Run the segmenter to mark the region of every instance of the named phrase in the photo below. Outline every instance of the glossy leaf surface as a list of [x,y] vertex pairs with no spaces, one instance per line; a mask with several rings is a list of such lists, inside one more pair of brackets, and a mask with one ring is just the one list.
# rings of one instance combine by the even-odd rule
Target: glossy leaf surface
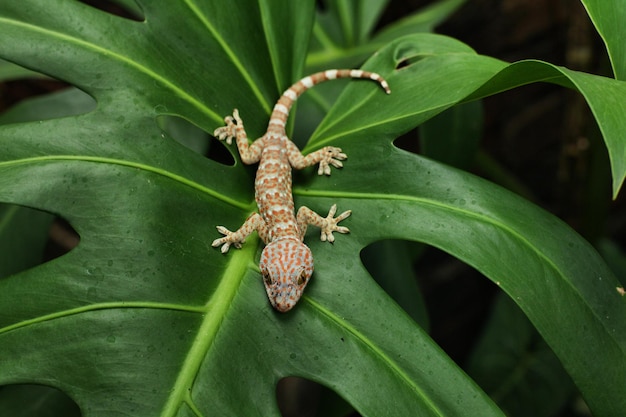
[[[211,246],[217,223],[237,228],[253,210],[253,171],[237,161],[233,167],[203,157],[168,137],[157,122],[159,116],[177,115],[210,132],[237,106],[252,137],[262,134],[273,101],[299,74],[313,21],[313,1],[296,8],[286,2],[250,2],[249,8],[208,1],[139,1],[145,22],[115,17],[77,2],[50,1],[51,9],[42,10],[37,0],[0,3],[0,56],[74,84],[96,98],[98,108],[84,115],[0,128],[0,200],[48,211],[66,218],[81,236],[81,244],[63,257],[0,281],[0,384],[31,382],[57,386],[72,397],[86,416],[279,415],[275,402],[275,383],[282,377],[296,374],[319,382],[340,394],[364,416],[503,416],[501,411],[371,279],[358,258],[363,247],[375,241],[392,238],[427,242],[457,256],[497,282],[520,306],[549,343],[598,415],[618,415],[626,410],[620,386],[600,386],[597,381],[626,379],[624,305],[609,269],[586,242],[553,216],[481,179],[395,148],[395,137],[459,102],[544,78],[581,89],[593,109],[599,107],[605,81],[534,63],[508,64],[478,55],[460,42],[433,35],[416,35],[391,42],[365,65],[388,78],[393,94],[386,97],[376,85],[365,81],[350,84],[306,146],[305,153],[327,144],[340,145],[349,156],[344,169],[322,178],[307,170],[297,177],[295,200],[323,214],[333,202],[354,213],[345,223],[353,231],[331,245],[318,241],[314,230],[306,237],[316,258],[316,274],[298,308],[284,316],[273,311],[266,300],[256,263],[260,242],[251,236],[242,249],[223,255]],[[594,112],[608,142],[618,143],[624,109]]]

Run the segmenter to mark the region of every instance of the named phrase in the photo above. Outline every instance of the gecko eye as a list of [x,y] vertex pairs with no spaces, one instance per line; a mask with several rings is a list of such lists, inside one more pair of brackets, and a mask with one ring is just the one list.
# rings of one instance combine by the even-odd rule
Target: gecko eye
[[263,278],[264,282],[268,285],[270,285],[272,281],[271,278],[270,274],[266,272],[263,273]]
[[306,281],[306,272],[304,271],[302,271],[298,278],[296,282],[299,286],[304,284]]

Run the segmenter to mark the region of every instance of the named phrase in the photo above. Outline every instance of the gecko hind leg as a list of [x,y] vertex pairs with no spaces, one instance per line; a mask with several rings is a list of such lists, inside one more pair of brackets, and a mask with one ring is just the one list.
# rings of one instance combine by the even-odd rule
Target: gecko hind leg
[[216,226],[218,232],[224,235],[224,237],[218,238],[212,242],[212,246],[215,247],[221,246],[221,253],[227,253],[231,245],[239,249],[242,245],[247,237],[254,231],[257,230],[261,238],[265,241],[267,233],[267,227],[265,222],[261,216],[257,213],[253,213],[237,231],[233,232],[222,226]]

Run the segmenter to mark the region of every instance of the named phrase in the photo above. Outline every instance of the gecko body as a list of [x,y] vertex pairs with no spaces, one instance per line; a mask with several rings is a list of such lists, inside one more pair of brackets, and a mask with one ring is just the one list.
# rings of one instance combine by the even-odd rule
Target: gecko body
[[318,83],[339,78],[363,78],[378,82],[386,92],[391,93],[387,83],[379,74],[358,70],[328,70],[305,77],[286,90],[274,106],[266,133],[250,144],[237,109],[224,119],[226,125],[215,130],[214,136],[231,144],[234,137],[242,160],[246,165],[259,162],[255,182],[255,198],[259,213],[252,213],[238,230],[233,232],[222,226],[217,226],[217,230],[224,236],[213,241],[212,246],[221,246],[221,252],[226,253],[232,245],[239,248],[247,236],[256,230],[265,244],[259,264],[269,301],[276,310],[283,312],[289,311],[299,300],[313,272],[313,255],[303,241],[308,225],[313,225],[321,228],[321,241],[334,242],[333,232],[348,233],[348,228],[337,224],[352,214],[347,210],[335,217],[337,208],[334,203],[324,218],[303,205],[294,216],[294,203],[292,195],[292,169],[302,169],[319,163],[318,175],[330,175],[332,166],[341,169],[342,163],[347,157],[340,148],[328,146],[304,156],[297,147],[286,135],[285,128],[291,107],[301,94]]

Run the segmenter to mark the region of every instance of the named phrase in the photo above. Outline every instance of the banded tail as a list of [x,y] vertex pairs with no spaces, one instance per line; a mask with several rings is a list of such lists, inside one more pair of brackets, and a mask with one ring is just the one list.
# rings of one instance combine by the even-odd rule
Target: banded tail
[[303,78],[291,86],[284,92],[275,105],[269,123],[270,127],[267,130],[274,128],[283,131],[291,108],[299,96],[312,87],[323,82],[340,78],[354,78],[369,79],[378,82],[388,95],[391,92],[387,82],[383,77],[376,73],[366,71],[350,69],[341,69],[339,70],[328,70],[316,73]]

